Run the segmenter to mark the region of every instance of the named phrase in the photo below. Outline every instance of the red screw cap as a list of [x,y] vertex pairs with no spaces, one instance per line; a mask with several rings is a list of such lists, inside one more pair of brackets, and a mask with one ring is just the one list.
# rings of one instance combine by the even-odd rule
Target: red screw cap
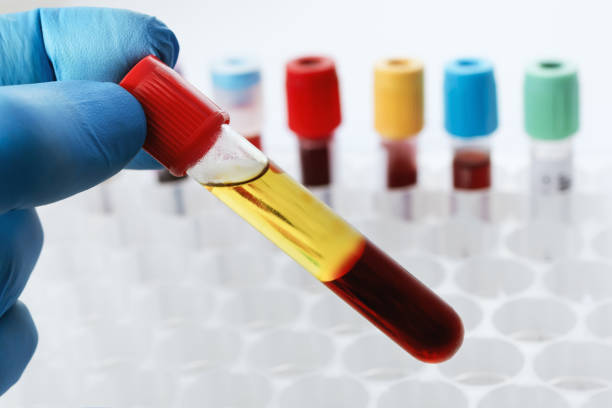
[[151,54],[138,62],[127,74],[119,84],[133,95],[142,105],[147,121],[147,135],[143,148],[168,169],[174,176],[183,176],[214,144],[218,137],[221,125],[229,122],[229,115],[185,80],[177,73]]
[[289,61],[286,66],[286,88],[289,128],[301,138],[317,140],[330,138],[332,133],[341,121],[340,101],[338,80],[333,59],[319,56],[306,56]]

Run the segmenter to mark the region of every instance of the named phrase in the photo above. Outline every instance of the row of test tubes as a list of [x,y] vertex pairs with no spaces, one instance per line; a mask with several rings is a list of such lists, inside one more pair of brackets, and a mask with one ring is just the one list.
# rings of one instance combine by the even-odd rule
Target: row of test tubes
[[[570,219],[570,192],[572,184],[572,137],[578,130],[578,81],[576,65],[562,60],[541,60],[528,65],[524,79],[524,127],[531,140],[530,213],[532,218],[565,221]],[[475,58],[460,58],[447,63],[444,72],[444,124],[452,142],[452,191],[449,211],[453,217],[490,221],[491,159],[491,137],[498,127],[497,92],[493,64],[487,60]],[[413,191],[418,184],[417,141],[424,124],[424,64],[419,60],[407,58],[392,58],[378,61],[374,67],[374,123],[381,140],[386,159],[386,188],[394,193],[390,199],[398,201],[387,206],[394,215],[409,220],[415,218]],[[289,128],[298,138],[302,183],[327,204],[333,206],[330,188],[333,180],[333,144],[334,132],[341,122],[341,109],[339,83],[334,61],[324,56],[303,56],[286,63],[286,97]],[[232,127],[262,150],[262,96],[260,67],[251,58],[232,57],[217,61],[212,67],[213,99],[230,113]],[[169,181],[168,175],[160,175],[160,181]],[[177,207],[181,205],[177,196]]]

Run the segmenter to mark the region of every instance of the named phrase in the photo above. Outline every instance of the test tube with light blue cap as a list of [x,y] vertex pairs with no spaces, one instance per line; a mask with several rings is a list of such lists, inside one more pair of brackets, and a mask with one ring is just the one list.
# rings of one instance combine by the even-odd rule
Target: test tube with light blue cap
[[262,119],[262,102],[261,75],[259,66],[255,60],[244,57],[229,57],[218,60],[212,65],[211,72],[213,87],[213,96],[216,102],[230,114],[232,127],[259,149],[262,149],[261,135]]
[[452,167],[453,191],[451,203],[451,214],[456,217],[465,218],[474,218],[486,221],[490,219],[489,192],[491,185],[491,170],[490,137],[498,125],[496,88],[492,63],[486,60],[475,58],[462,58],[449,62],[445,68],[444,86],[445,106],[445,127],[453,140],[453,160]]

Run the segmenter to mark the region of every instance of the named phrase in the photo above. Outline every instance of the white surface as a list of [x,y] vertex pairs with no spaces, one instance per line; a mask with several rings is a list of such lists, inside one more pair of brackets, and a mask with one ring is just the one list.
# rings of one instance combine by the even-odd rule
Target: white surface
[[[356,201],[355,192],[342,187],[335,191],[345,217],[455,307],[466,326],[466,343],[453,359],[441,365],[424,365],[405,353],[296,264],[272,246],[191,179],[181,185],[188,214],[181,216],[172,214],[176,185],[157,185],[151,172],[126,172],[109,182],[75,197],[40,209],[47,245],[21,299],[29,305],[40,332],[39,349],[21,381],[0,400],[0,408],[27,408],[72,406],[190,408],[251,408],[324,407],[399,408],[410,402],[433,407],[487,408],[491,406],[549,408],[606,406],[612,384],[610,366],[612,359],[610,312],[612,305],[612,224],[604,222],[610,200],[596,193],[601,178],[592,174],[575,195],[575,226],[526,224],[526,196],[519,194],[518,183],[503,184],[492,196],[494,226],[447,220],[450,196],[439,183],[424,181],[414,193],[417,222],[408,223],[363,210],[364,202],[385,198],[382,192],[360,190]],[[354,156],[342,159],[359,165],[346,170],[359,175],[375,163],[356,161]],[[108,213],[99,205],[103,194],[108,194],[114,212]],[[436,170],[422,168],[423,180],[435,180]],[[523,170],[500,179],[513,180]]]

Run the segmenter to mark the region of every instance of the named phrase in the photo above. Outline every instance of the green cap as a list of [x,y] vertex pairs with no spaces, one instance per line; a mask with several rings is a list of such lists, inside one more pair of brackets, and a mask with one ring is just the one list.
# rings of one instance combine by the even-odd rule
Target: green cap
[[524,101],[525,123],[526,132],[534,139],[549,140],[557,140],[566,138],[577,132],[579,125],[579,103],[577,70],[575,65],[565,61],[557,60],[540,60],[527,67],[524,84]]

